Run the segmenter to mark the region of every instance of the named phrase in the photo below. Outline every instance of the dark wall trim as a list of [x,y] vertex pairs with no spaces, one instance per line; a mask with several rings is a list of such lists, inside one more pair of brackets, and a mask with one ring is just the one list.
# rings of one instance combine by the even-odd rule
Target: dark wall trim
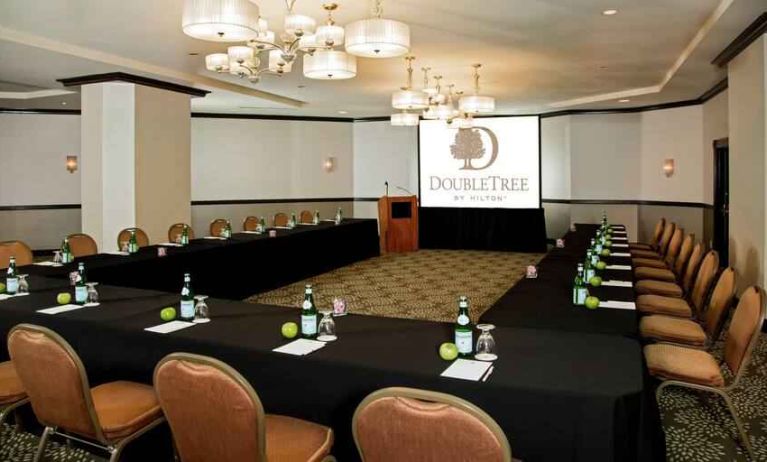
[[314,202],[318,202],[322,203],[329,202],[359,202],[376,201],[379,199],[376,198],[335,197],[337,198],[287,198],[265,199],[249,199],[227,200],[210,200],[192,201],[191,206],[223,205],[234,205],[257,204],[291,203]]
[[728,89],[728,79],[726,78],[716,84],[710,89],[703,94],[698,98],[701,103],[705,103],[722,92]]
[[56,80],[66,87],[90,84],[119,81],[137,84],[141,85],[190,95],[194,97],[203,97],[210,93],[209,91],[146,77],[120,72],[111,72],[113,73],[96,74],[60,79]]
[[352,120],[355,122],[370,122],[385,121],[389,121],[391,120],[391,116],[377,116],[373,117],[368,117],[356,118]]
[[0,114],[41,114],[64,115],[80,115],[82,111],[74,109],[23,109],[5,108],[0,108]]
[[581,204],[604,205],[634,205],[657,206],[682,207],[712,209],[714,205],[694,202],[657,201],[647,200],[619,200],[597,199],[542,199],[542,203],[567,204]]
[[767,12],[764,12],[757,18],[720,53],[711,61],[711,64],[721,67],[725,66],[738,55],[763,34],[767,32]]
[[34,210],[43,210],[66,209],[80,209],[82,205],[78,204],[50,204],[46,205],[16,205],[6,206],[0,205],[0,211],[11,211]]
[[216,113],[210,113],[194,112],[190,114],[192,118],[204,118],[227,119],[241,119],[266,120],[306,121],[327,122],[342,122],[351,123],[356,120],[352,118],[328,117],[310,116],[267,115],[255,114],[238,114]]

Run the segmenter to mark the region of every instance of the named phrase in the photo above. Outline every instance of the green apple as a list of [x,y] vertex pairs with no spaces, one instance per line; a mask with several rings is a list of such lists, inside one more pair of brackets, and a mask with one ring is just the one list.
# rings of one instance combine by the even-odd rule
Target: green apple
[[56,299],[58,304],[63,305],[65,305],[70,303],[72,298],[70,293],[66,292],[63,292],[58,294]]
[[163,321],[171,321],[175,319],[177,313],[175,308],[171,306],[163,308],[160,312],[160,316]]
[[445,342],[440,345],[439,352],[441,358],[447,361],[451,361],[457,358],[458,354],[458,350],[455,344],[449,342]]
[[281,332],[282,336],[289,339],[295,337],[298,333],[298,325],[294,322],[285,322],[281,327]]
[[593,276],[589,281],[590,284],[594,287],[599,287],[602,283],[602,278],[598,276]]
[[603,249],[601,252],[601,256],[605,256],[605,257],[610,255],[610,250],[608,249]]
[[598,308],[600,301],[597,297],[593,296],[588,296],[585,301],[585,307],[592,310]]
[[5,293],[6,289],[6,285],[4,283],[0,283],[0,294]]
[[606,262],[599,260],[596,265],[597,270],[603,270],[605,269],[607,265]]

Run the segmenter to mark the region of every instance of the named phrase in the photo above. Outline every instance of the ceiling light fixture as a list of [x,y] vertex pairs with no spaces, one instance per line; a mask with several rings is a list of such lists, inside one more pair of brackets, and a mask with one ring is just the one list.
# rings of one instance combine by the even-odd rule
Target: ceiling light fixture
[[397,21],[383,18],[382,0],[376,0],[375,6],[374,17],[353,22],[346,26],[345,48],[348,53],[361,57],[376,58],[387,58],[401,56],[409,52],[410,48],[410,30],[407,24]]
[[356,57],[347,53],[330,49],[331,50],[318,50],[311,54],[305,54],[303,58],[303,72],[305,77],[313,79],[326,80],[336,80],[349,79],[356,76],[357,68]]
[[339,6],[335,3],[323,4],[323,9],[327,10],[327,20],[325,24],[317,28],[316,34],[315,34],[317,42],[329,47],[333,47],[342,43],[343,43],[345,36],[345,31],[343,27],[336,25],[332,17],[332,12],[336,10]]
[[606,16],[610,16],[614,15],[618,13],[618,10],[616,9],[607,9],[602,11],[602,15]]
[[232,42],[245,41],[254,37],[257,33],[259,14],[259,9],[257,5],[249,0],[185,0],[183,9],[182,28],[185,34],[198,39],[221,42]]
[[413,71],[412,66],[412,62],[416,58],[412,56],[406,56],[405,60],[407,64],[407,80],[406,85],[396,92],[392,94],[392,107],[396,109],[405,110],[419,110],[427,108],[429,105],[429,98],[427,94],[421,91],[415,90],[412,89],[412,75]]
[[632,101],[629,99],[621,99],[617,101],[621,103],[626,103]]
[[459,109],[463,112],[471,114],[486,113],[490,113],[495,111],[495,100],[493,97],[480,95],[479,78],[479,69],[481,68],[481,64],[474,64],[474,94],[472,95],[461,97],[459,101]]

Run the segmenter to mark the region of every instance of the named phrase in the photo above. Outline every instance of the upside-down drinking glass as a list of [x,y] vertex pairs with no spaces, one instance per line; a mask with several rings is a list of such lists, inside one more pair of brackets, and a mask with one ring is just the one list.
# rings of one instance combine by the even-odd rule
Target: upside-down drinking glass
[[329,342],[337,340],[336,331],[336,326],[332,316],[332,310],[323,310],[321,312],[323,316],[319,324],[318,329],[318,335],[317,340],[325,342]]
[[54,252],[53,263],[56,264],[61,264],[62,262],[62,252],[59,250],[55,250]]
[[29,285],[27,279],[28,275],[26,274],[22,274],[18,275],[19,280],[18,283],[17,295],[21,295],[30,293],[29,292]]
[[197,295],[194,297],[196,301],[195,310],[195,317],[193,321],[195,323],[205,323],[210,322],[209,312],[209,308],[205,301],[208,297],[204,295]]
[[97,282],[86,282],[87,290],[87,304],[93,305],[97,305],[99,302],[99,295],[96,289]]
[[489,332],[495,328],[495,326],[491,324],[480,324],[476,326],[481,332],[481,333],[477,341],[475,359],[483,361],[493,361],[497,359],[495,340]]

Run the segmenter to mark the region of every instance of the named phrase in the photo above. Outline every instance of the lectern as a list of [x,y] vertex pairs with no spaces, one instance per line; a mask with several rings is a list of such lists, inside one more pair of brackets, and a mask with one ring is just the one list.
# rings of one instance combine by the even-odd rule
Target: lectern
[[406,252],[418,250],[418,205],[416,196],[391,196],[385,195],[379,199],[378,206],[380,233],[380,244],[382,252]]

